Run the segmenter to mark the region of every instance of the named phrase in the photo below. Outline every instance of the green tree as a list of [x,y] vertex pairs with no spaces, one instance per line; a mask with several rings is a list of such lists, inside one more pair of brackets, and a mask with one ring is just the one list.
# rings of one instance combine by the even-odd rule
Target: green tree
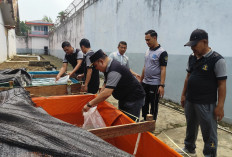
[[59,19],[60,23],[63,23],[67,17],[67,13],[64,11],[62,11],[57,14],[60,14],[56,17]]
[[42,19],[42,21],[44,21],[48,22],[53,23],[52,19],[49,17],[45,15]]
[[20,35],[25,36],[26,36],[28,32],[30,29],[31,28],[27,25],[26,25],[24,21],[20,21],[19,27],[20,31]]

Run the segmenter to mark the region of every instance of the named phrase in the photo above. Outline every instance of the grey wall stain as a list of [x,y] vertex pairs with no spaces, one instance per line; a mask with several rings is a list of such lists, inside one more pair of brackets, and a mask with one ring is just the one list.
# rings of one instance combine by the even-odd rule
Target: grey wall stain
[[152,11],[152,15],[154,16],[157,11],[158,13],[158,23],[160,24],[161,17],[162,13],[162,0],[145,0],[146,5],[147,3],[148,9],[149,7]]

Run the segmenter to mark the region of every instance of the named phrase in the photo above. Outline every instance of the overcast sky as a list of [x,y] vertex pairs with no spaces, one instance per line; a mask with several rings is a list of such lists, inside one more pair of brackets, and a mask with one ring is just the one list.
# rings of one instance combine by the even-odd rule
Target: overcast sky
[[64,11],[69,5],[74,0],[18,0],[19,12],[20,20],[23,21],[42,20],[42,19],[45,15],[49,17],[55,22],[59,12]]

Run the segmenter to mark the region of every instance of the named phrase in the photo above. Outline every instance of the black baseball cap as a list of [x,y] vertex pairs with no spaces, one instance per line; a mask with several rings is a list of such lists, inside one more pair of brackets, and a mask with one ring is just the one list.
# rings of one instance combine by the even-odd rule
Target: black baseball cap
[[203,39],[207,39],[208,41],[208,33],[205,31],[201,29],[197,29],[193,31],[190,37],[189,43],[188,41],[184,46],[195,46],[199,41]]
[[100,49],[94,53],[90,58],[90,60],[92,64],[91,63],[90,67],[93,66],[93,63],[104,56],[106,56],[106,54]]

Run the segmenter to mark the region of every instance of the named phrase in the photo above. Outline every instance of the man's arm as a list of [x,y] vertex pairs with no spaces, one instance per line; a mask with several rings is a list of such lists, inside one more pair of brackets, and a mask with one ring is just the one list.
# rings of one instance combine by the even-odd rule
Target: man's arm
[[[165,84],[166,74],[166,66],[161,66],[161,79],[160,84],[163,85]],[[158,92],[161,98],[162,97],[164,96],[164,87],[162,86],[160,86],[158,90]]]
[[88,90],[88,85],[90,81],[92,73],[92,68],[88,68],[87,71],[85,82],[84,87],[84,91],[82,92],[87,92]]
[[141,83],[144,78],[144,75],[145,67],[144,65],[142,72],[140,80]]
[[101,89],[100,93],[104,91],[106,84],[107,83],[104,83],[101,88]]
[[56,81],[58,81],[62,75],[66,72],[68,64],[69,63],[63,63],[62,67],[61,67],[60,71],[56,77]]
[[181,104],[184,109],[184,107],[186,99],[187,86],[189,77],[190,75],[190,73],[187,73],[185,80],[184,85],[182,92],[181,99]]
[[[97,104],[105,100],[112,94],[114,89],[109,88],[105,88],[101,93],[97,95],[97,97],[90,101],[88,104],[93,107],[99,105]],[[86,105],[85,105],[82,111],[85,112],[86,112],[91,108],[89,107]]]
[[130,71],[131,72],[133,76],[135,76],[137,80],[141,80],[139,79],[141,78],[139,74],[135,73],[131,68]]
[[79,69],[81,65],[83,60],[79,60],[81,59],[77,60],[77,64],[73,70],[71,70],[73,71],[68,74],[71,76]]
[[221,121],[224,116],[224,105],[226,94],[226,80],[218,80],[218,103],[214,111],[214,118],[219,121]]

